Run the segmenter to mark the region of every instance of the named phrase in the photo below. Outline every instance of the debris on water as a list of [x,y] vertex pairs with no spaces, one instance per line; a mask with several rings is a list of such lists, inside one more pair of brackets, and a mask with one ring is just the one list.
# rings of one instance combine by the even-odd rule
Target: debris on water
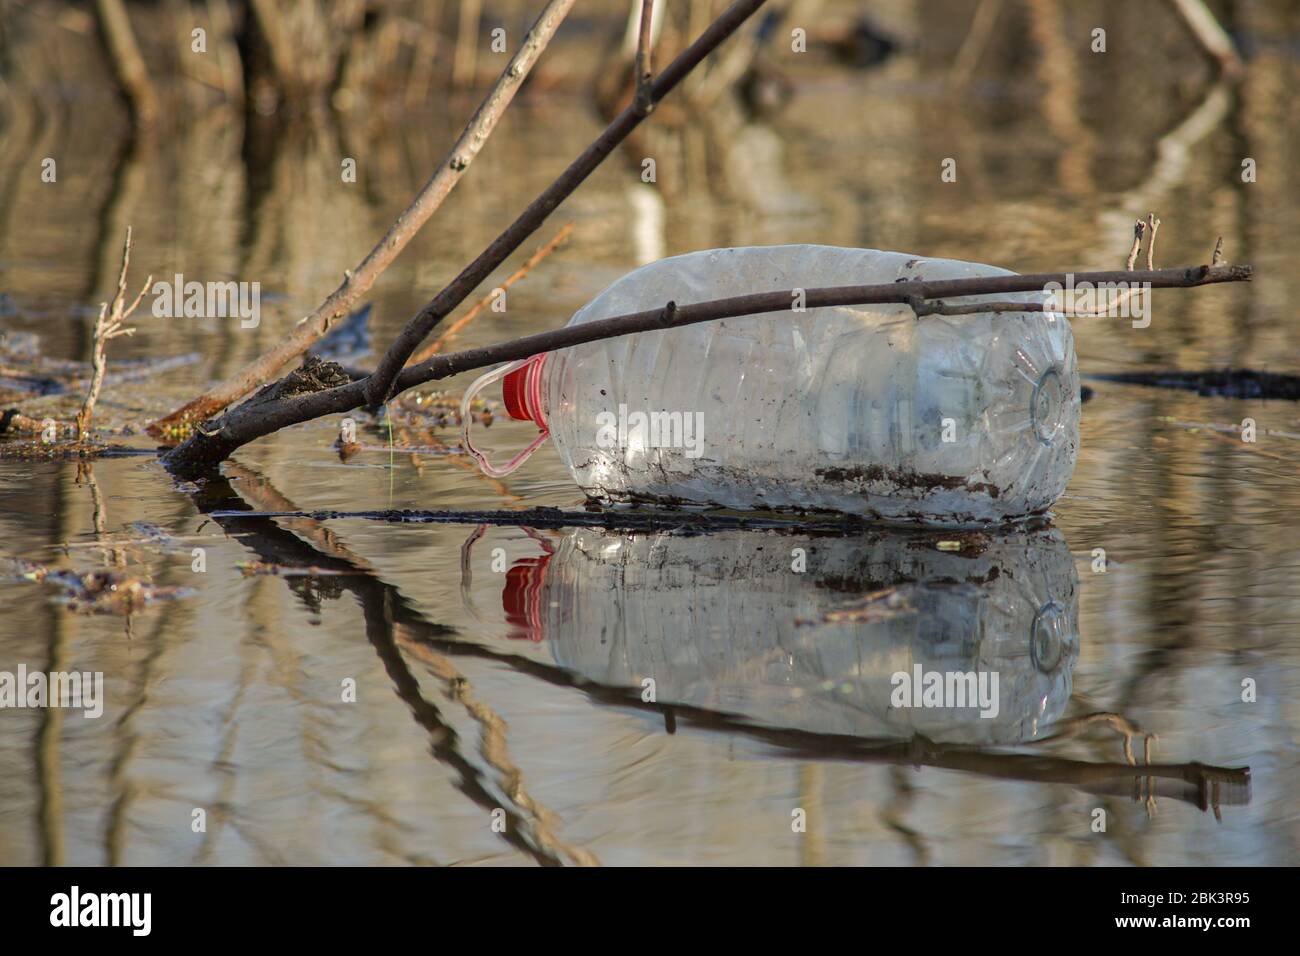
[[339,457],[342,462],[346,463],[362,450],[361,444],[355,441],[345,441],[339,438],[333,446],[338,452]]
[[[0,402],[83,393],[93,373],[90,363],[49,357],[41,353],[40,337],[34,333],[0,330]],[[196,364],[201,358],[200,352],[193,352],[164,358],[116,359],[105,376],[104,385],[109,388]]]
[[1193,391],[1204,397],[1218,397],[1244,399],[1263,399],[1300,400],[1300,376],[1247,369],[1227,369],[1196,371],[1143,371],[1087,374],[1089,379],[1125,384]]
[[[943,537],[933,543],[934,549],[946,552],[959,554],[965,557],[976,557],[982,554],[989,548],[990,538],[981,531],[947,531]],[[925,549],[931,546],[927,539],[919,538],[908,547]]]
[[337,363],[323,360],[318,356],[310,353],[305,356],[301,365],[279,380],[265,386],[255,394],[250,403],[282,399],[304,394],[310,394],[349,384],[352,380]]
[[102,444],[94,442],[65,441],[61,442],[45,442],[39,439],[29,440],[0,441],[0,460],[38,461],[87,460],[109,457],[151,456],[156,453],[152,450],[135,448],[118,444]]
[[129,615],[150,605],[189,596],[196,591],[191,587],[155,585],[125,572],[99,569],[82,572],[69,569],[55,569],[23,559],[13,559],[16,578],[50,586],[56,590],[52,601],[66,606],[75,613]]
[[[436,428],[441,427],[461,427],[460,409],[462,396],[458,393],[439,391],[417,391],[413,390],[398,397],[390,406],[407,415],[407,424]],[[471,414],[475,423],[489,428],[495,419],[496,402],[475,398],[471,403]]]

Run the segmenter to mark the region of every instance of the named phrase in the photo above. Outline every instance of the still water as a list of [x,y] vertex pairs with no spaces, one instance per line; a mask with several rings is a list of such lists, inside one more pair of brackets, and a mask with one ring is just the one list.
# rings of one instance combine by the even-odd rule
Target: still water
[[[340,461],[336,419],[308,424],[244,448],[216,482],[175,483],[151,455],[76,462],[0,462],[0,535],[8,555],[80,572],[109,567],[190,591],[130,616],[78,613],[6,567],[0,581],[0,669],[103,671],[106,711],[97,721],[59,710],[0,710],[0,863],[137,864],[1291,864],[1299,841],[1300,407],[1094,382],[1098,394],[1084,406],[1079,469],[1048,524],[996,534],[634,533],[232,516],[234,510],[581,507],[580,498],[551,449],[502,482],[469,468],[449,427],[405,436],[414,450],[389,449],[387,432],[361,422],[361,453]],[[1149,329],[1106,319],[1075,322],[1082,371],[1235,366],[1298,373],[1296,134],[1296,62],[1265,43],[1238,88],[1215,87],[1203,69],[1156,77],[1136,50],[1117,50],[1111,77],[1086,70],[1072,119],[1042,109],[1044,76],[1013,74],[951,93],[924,51],[867,73],[804,75],[781,113],[761,120],[721,107],[704,123],[650,133],[635,149],[659,155],[657,188],[641,183],[636,157],[615,155],[520,254],[574,220],[571,241],[456,339],[468,347],[556,326],[618,275],[660,256],[725,245],[815,241],[978,260],[1022,271],[1116,268],[1125,258],[1132,219],[1153,209],[1163,218],[1157,264],[1200,264],[1222,233],[1229,260],[1256,266],[1252,285],[1157,292]],[[473,103],[451,100],[445,115],[378,131],[357,117],[335,130],[288,131],[250,150],[233,115],[197,115],[158,141],[130,144],[110,119],[12,121],[3,134],[0,269],[6,331],[38,334],[46,356],[86,360],[95,303],[111,294],[125,225],[135,227],[134,273],[262,282],[261,325],[144,317],[114,357],[182,360],[151,380],[110,382],[98,413],[104,426],[139,425],[269,346],[358,260],[427,174]],[[562,92],[520,100],[450,201],[375,289],[374,341],[381,345],[600,129],[583,98]],[[889,708],[891,673],[996,669],[998,713]],[[525,445],[533,426],[498,419],[486,438],[498,449]],[[360,182],[340,184],[339,156],[359,157]],[[40,183],[40,158],[60,156],[59,184]],[[1259,441],[1244,444],[1229,427],[1254,418]],[[1240,156],[1258,159],[1258,182],[1240,182]],[[958,157],[958,182],[939,184],[943,158]],[[1165,94],[1129,101],[1143,83]]]

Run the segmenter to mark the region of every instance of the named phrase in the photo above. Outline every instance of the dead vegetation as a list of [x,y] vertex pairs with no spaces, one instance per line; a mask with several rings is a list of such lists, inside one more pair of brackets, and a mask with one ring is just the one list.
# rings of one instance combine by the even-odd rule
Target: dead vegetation
[[124,570],[99,568],[81,571],[68,568],[61,569],[22,559],[13,559],[13,578],[43,584],[49,589],[52,601],[64,605],[73,613],[130,616],[152,605],[181,598],[194,593],[192,588],[157,585]]
[[[148,277],[135,297],[127,303],[127,282],[132,246],[132,232],[128,226],[124,242],[121,266],[114,295],[109,302],[101,302],[93,331],[92,358],[85,396],[72,422],[49,417],[36,417],[25,415],[15,407],[0,413],[0,435],[9,433],[33,436],[28,442],[0,442],[0,457],[33,459],[76,458],[86,459],[113,452],[131,453],[129,448],[104,444],[95,440],[91,430],[93,416],[108,369],[108,346],[113,339],[134,334],[135,329],[126,327],[125,323],[137,309],[152,283],[152,276]],[[45,390],[66,392],[70,383],[52,379],[37,379]],[[60,363],[60,369],[80,371],[80,366],[71,363]],[[71,436],[70,443],[59,440]]]

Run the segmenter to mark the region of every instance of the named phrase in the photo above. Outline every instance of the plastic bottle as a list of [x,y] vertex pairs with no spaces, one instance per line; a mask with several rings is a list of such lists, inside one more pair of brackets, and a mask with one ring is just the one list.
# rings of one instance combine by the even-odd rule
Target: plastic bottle
[[[988,745],[1022,743],[1048,734],[1069,703],[1078,651],[1078,580],[1073,558],[1059,529],[1022,527],[994,532],[884,532],[840,538],[725,532],[706,535],[632,535],[584,529],[572,531],[540,556],[518,559],[508,572],[501,599],[512,637],[543,643],[557,663],[596,683],[640,692],[651,677],[658,702],[705,707],[773,726],[860,737],[905,739],[919,733],[934,741]],[[899,673],[913,678],[918,667],[926,674],[988,674],[983,687],[996,690],[993,707],[914,706],[915,699],[895,700]]]
[[[466,446],[490,473],[506,474],[550,436],[578,486],[595,500],[760,509],[832,510],[896,521],[970,525],[1010,520],[1045,511],[1063,492],[1077,460],[1080,396],[1072,333],[1065,317],[1045,312],[986,313],[918,318],[904,305],[868,305],[753,315],[598,341],[505,366],[481,378],[465,397],[502,375],[507,413],[539,424],[542,434],[502,470],[489,465],[466,438]],[[808,245],[707,250],[657,261],[621,277],[573,316],[570,325],[658,307],[759,292],[916,279],[945,279],[1012,274],[988,265],[882,251]],[[1044,301],[1043,294],[997,295],[999,300]]]

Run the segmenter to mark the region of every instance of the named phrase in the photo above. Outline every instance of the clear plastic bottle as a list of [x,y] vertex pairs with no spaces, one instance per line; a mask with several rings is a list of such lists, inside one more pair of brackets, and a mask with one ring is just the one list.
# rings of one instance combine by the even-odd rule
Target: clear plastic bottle
[[[893,520],[963,525],[999,522],[1043,512],[1060,496],[1072,474],[1077,454],[1080,393],[1072,333],[1066,318],[1041,311],[917,317],[904,305],[867,305],[746,316],[599,341],[542,356],[488,373],[468,394],[502,374],[510,417],[535,421],[543,430],[537,441],[505,469],[494,469],[468,444],[485,468],[500,474],[516,467],[549,434],[575,481],[590,497],[610,502],[652,502],[737,508],[831,510]],[[622,276],[572,317],[576,324],[663,306],[786,289],[1012,274],[988,265],[874,250],[805,245],[710,250],[664,259]],[[996,298],[1043,302],[1042,293],[1022,293]]]
[[[1022,526],[988,532],[882,532],[838,538],[728,532],[705,535],[628,534],[582,529],[570,532],[540,557],[521,559],[511,568],[501,597],[512,636],[544,644],[558,664],[597,683],[639,690],[652,677],[658,702],[707,707],[771,726],[873,738],[907,738],[917,733],[947,743],[1011,745],[1045,736],[1064,712],[1072,694],[1072,673],[1080,651],[1077,572],[1060,530]],[[996,687],[996,708],[900,706],[893,699],[899,673],[913,675],[918,667],[925,673],[988,673],[985,686]]]

